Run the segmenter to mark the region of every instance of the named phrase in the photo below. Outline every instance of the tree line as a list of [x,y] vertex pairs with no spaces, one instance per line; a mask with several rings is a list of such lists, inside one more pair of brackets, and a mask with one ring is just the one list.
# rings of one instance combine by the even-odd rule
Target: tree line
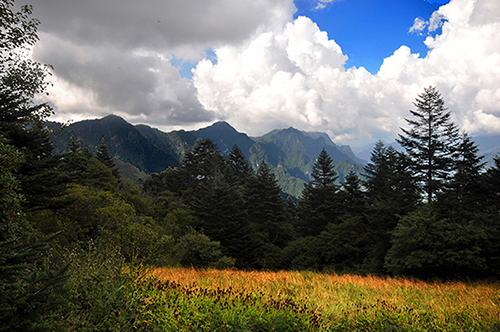
[[[235,259],[235,267],[247,269],[309,269],[323,271],[412,276],[422,278],[458,278],[499,276],[499,181],[500,157],[494,158],[494,165],[488,169],[478,152],[478,148],[467,133],[461,132],[450,119],[451,114],[444,106],[444,102],[437,88],[428,87],[416,99],[408,121],[409,129],[403,129],[398,139],[406,152],[399,152],[381,142],[377,143],[362,177],[350,173],[342,184],[337,184],[338,177],[333,168],[333,160],[323,150],[314,163],[310,182],[306,184],[300,197],[294,199],[283,194],[268,166],[263,162],[254,173],[236,145],[225,159],[210,140],[203,141],[187,154],[181,167],[153,175],[143,183],[143,191],[155,200],[158,206],[184,208],[183,218],[177,218],[168,208],[156,216],[157,220],[165,220],[178,232],[174,237],[190,232],[195,232],[221,244],[222,255]],[[200,260],[198,266],[208,266],[211,262]]]

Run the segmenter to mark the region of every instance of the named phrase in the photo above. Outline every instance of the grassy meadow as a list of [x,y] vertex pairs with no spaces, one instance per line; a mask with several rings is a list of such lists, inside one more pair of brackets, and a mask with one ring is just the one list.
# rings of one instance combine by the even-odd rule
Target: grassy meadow
[[400,278],[384,278],[369,276],[324,274],[311,272],[270,272],[177,268],[129,269],[124,272],[129,280],[128,301],[137,304],[141,319],[136,322],[158,331],[495,331],[500,330],[500,287],[499,283],[449,282],[445,283],[435,282],[431,283]]

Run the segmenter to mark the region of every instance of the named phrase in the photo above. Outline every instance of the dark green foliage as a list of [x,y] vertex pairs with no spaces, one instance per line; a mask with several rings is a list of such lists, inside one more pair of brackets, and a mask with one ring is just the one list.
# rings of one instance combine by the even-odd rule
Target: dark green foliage
[[187,234],[183,236],[179,239],[175,249],[177,258],[179,262],[182,266],[200,268],[206,268],[215,264],[222,256],[220,242],[211,241],[209,237],[204,234],[192,230]]
[[386,260],[386,267],[391,273],[399,275],[407,275],[426,278],[435,277],[448,279],[468,276],[479,275],[486,269],[488,262],[482,255],[483,246],[488,235],[476,217],[468,215],[447,217],[441,215],[429,204],[424,204],[418,209],[402,218],[395,230],[392,239],[393,245],[389,251]]
[[242,152],[236,144],[233,148],[229,153],[227,158],[228,164],[232,170],[231,178],[230,181],[232,181],[236,184],[240,185],[244,185],[248,182],[252,175],[253,171],[250,165],[246,159]]
[[282,248],[294,237],[292,225],[289,219],[286,202],[281,193],[281,189],[266,163],[260,165],[256,174],[248,183],[247,192],[246,190],[248,205],[248,218],[257,231],[262,242],[272,244]]
[[68,263],[57,270],[52,270],[42,266],[42,258],[50,248],[48,243],[55,235],[39,240],[34,238],[22,239],[15,239],[0,243],[0,331],[29,331],[42,329],[43,323],[39,321],[40,317],[55,310],[64,300],[65,291],[64,286],[67,276]]
[[101,139],[95,153],[95,157],[108,168],[109,168],[116,177],[119,178],[119,171],[117,167],[116,166],[114,158],[108,148],[107,142],[106,141],[104,137],[101,137]]
[[315,236],[325,229],[328,223],[336,223],[340,214],[340,209],[338,193],[340,187],[334,182],[338,177],[333,168],[333,161],[328,155],[324,149],[320,154],[313,167],[312,176],[312,180],[305,185],[302,195],[298,203],[300,220],[304,228],[303,234],[311,235]]
[[56,235],[41,238],[28,222],[21,206],[23,198],[18,192],[19,188],[18,183],[13,173],[23,160],[21,154],[13,147],[5,143],[6,139],[0,136],[0,331],[30,331],[36,329],[37,322],[42,315],[54,309],[56,305],[62,301],[63,287],[66,276],[67,263],[58,269],[54,270],[43,264],[43,259],[49,248],[48,242]]
[[198,186],[196,191],[193,195],[190,205],[193,214],[198,220],[195,226],[212,240],[221,243],[223,254],[236,259],[236,265],[239,267],[253,266],[256,244],[255,235],[247,218],[246,210],[242,208],[244,204],[241,192],[235,187],[230,185],[223,181],[219,181],[215,186],[203,183]]
[[365,217],[361,215],[354,215],[346,214],[338,224],[330,223],[322,233],[318,237],[319,244],[322,251],[321,255],[323,264],[326,269],[344,273],[375,272],[365,268],[366,261],[368,256],[369,250],[373,240],[370,236],[369,226]]
[[260,166],[255,176],[248,180],[246,194],[248,205],[248,218],[257,234],[259,242],[258,259],[259,266],[266,269],[279,268],[279,258],[281,250],[294,238],[294,231],[291,218],[285,198],[282,195],[281,190],[273,174],[267,164],[263,162]]
[[416,206],[420,198],[417,187],[413,178],[408,158],[391,147],[385,147],[382,142],[378,142],[372,152],[371,161],[365,168],[366,179],[363,183],[367,190],[366,194],[367,198],[364,215],[369,224],[368,229],[371,241],[366,263],[373,272],[384,273],[384,261],[391,244],[391,234],[402,216],[412,211]]
[[484,205],[488,211],[494,214],[500,212],[500,155],[494,158],[494,166],[489,169],[485,175],[484,178],[485,187],[488,194],[487,198]]
[[8,144],[6,139],[0,135],[0,242],[8,241],[14,238],[21,236],[26,230],[27,225],[23,218],[23,212],[21,206],[23,198],[19,193],[19,182],[14,175],[15,170],[19,167],[23,160],[22,154],[12,146]]
[[67,284],[69,291],[67,304],[59,306],[57,311],[44,317],[44,322],[52,331],[153,331],[142,322],[145,318],[139,311],[139,302],[129,300],[129,295],[131,287],[130,282],[127,276],[124,259],[118,248],[106,243],[90,241],[85,248],[66,252],[67,258],[73,260],[70,268],[71,276]]
[[23,152],[25,160],[23,164],[17,169],[16,174],[24,190],[27,205],[31,209],[41,209],[49,207],[54,203],[53,199],[60,195],[68,180],[63,174],[59,174],[55,169],[59,158],[51,155],[53,148],[49,138],[49,134],[43,123],[43,117],[48,115],[46,105],[29,106],[29,100],[21,94],[15,94],[8,88],[0,88],[0,130],[14,147]]
[[341,186],[341,190],[339,194],[340,203],[344,213],[355,214],[363,214],[366,202],[366,193],[363,189],[363,185],[362,181],[356,174],[351,172],[345,178],[344,182]]
[[321,270],[324,265],[321,258],[323,254],[324,250],[318,238],[313,236],[308,236],[306,237],[301,237],[289,243],[289,244],[283,251],[282,263],[287,269],[294,270]]
[[450,182],[447,186],[447,190],[440,197],[441,203],[449,205],[452,210],[458,209],[468,211],[481,209],[479,208],[487,198],[487,191],[484,187],[484,183],[481,178],[483,173],[485,162],[482,161],[483,157],[478,155],[478,148],[466,133],[462,133],[457,149],[457,154],[454,167],[454,174]]
[[190,152],[186,153],[181,167],[179,171],[186,187],[193,186],[203,183],[210,183],[211,185],[215,185],[224,179],[223,177],[226,171],[226,160],[219,152],[217,146],[212,141],[207,139],[200,142]]
[[453,168],[453,161],[455,154],[455,146],[458,133],[458,129],[454,123],[450,122],[450,114],[444,106],[444,102],[438,90],[434,87],[424,88],[424,93],[420,94],[414,103],[416,110],[409,111],[416,119],[406,119],[407,123],[411,126],[411,130],[401,129],[403,132],[397,141],[405,148],[412,161],[411,166],[414,172],[414,175],[421,185],[422,190],[426,195],[427,202],[431,202],[449,178],[450,172]]
[[82,144],[80,139],[77,139],[73,132],[70,132],[69,137],[69,142],[67,145],[67,151],[71,153],[78,153],[82,152]]
[[74,153],[61,154],[62,159],[59,163],[56,170],[60,174],[65,174],[67,178],[71,180],[72,183],[98,188],[103,190],[112,191],[116,189],[118,184],[118,179],[113,173],[111,169],[94,157],[89,157],[83,152],[78,153]]

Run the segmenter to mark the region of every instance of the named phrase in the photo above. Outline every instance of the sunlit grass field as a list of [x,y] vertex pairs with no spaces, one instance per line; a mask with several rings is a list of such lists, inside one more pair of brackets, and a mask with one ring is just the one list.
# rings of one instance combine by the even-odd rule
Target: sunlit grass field
[[142,320],[154,330],[163,331],[500,331],[500,287],[499,283],[469,282],[428,283],[416,280],[367,276],[324,274],[309,272],[251,272],[228,270],[203,270],[180,268],[152,268],[127,271],[131,287],[129,292],[130,300],[140,304]]

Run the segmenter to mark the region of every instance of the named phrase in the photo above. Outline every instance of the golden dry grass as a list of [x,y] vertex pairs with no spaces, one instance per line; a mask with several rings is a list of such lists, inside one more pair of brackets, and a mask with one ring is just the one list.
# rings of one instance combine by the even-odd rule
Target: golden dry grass
[[321,313],[324,318],[333,322],[338,319],[351,320],[369,320],[392,315],[411,325],[415,322],[424,320],[444,329],[450,324],[461,320],[467,324],[477,324],[477,326],[492,326],[500,323],[500,285],[496,283],[434,282],[430,283],[402,278],[349,275],[324,274],[309,272],[271,272],[226,270],[181,268],[153,268],[149,273],[164,281],[175,282],[185,287],[202,287],[206,289],[229,289],[249,293],[259,293],[263,296],[278,299],[290,299],[314,309]]

